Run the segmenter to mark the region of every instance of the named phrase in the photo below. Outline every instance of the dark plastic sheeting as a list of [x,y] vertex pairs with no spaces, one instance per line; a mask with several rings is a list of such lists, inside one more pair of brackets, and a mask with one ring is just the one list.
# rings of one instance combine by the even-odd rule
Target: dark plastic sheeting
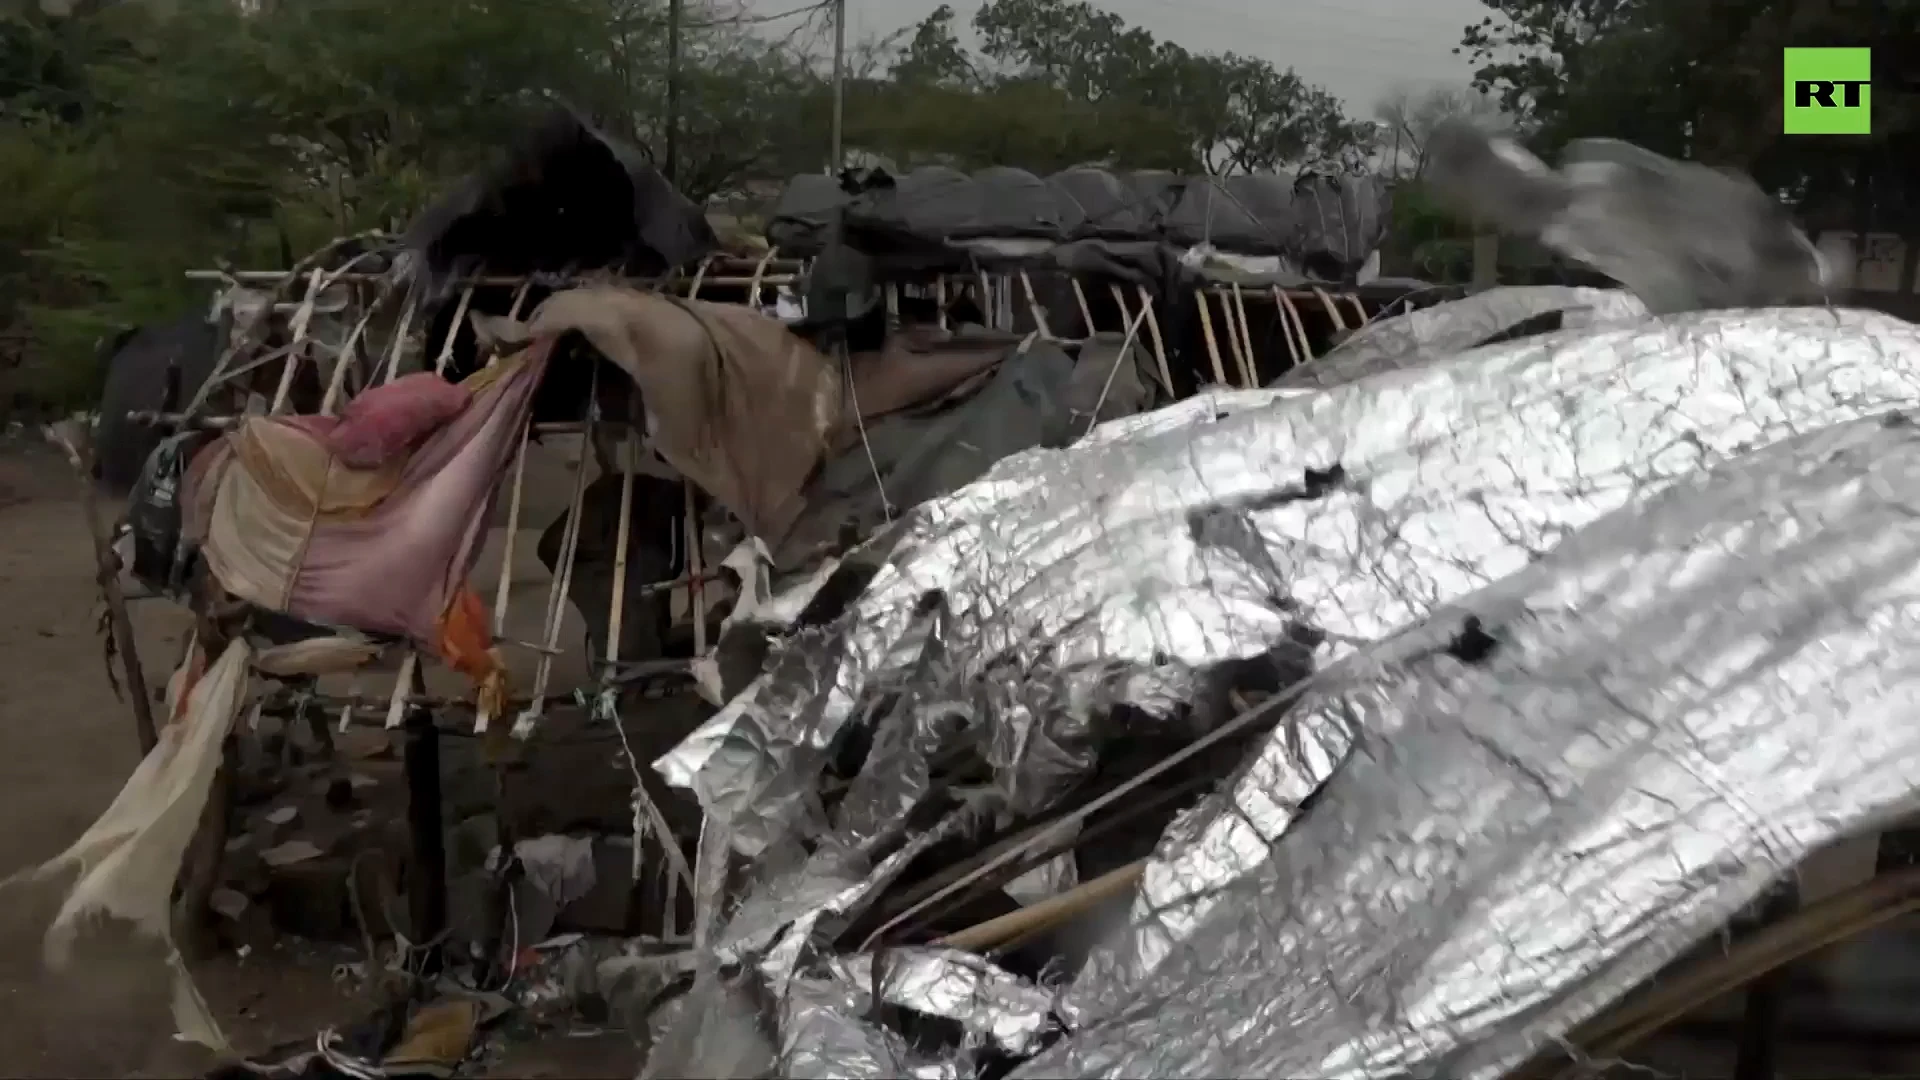
[[1043,178],[1021,169],[995,167],[970,175],[943,166],[917,169],[849,200],[829,176],[795,176],[777,203],[768,228],[768,240],[790,255],[810,256],[826,245],[836,209],[844,206],[851,243],[883,252],[989,238],[1068,242],[1210,244],[1223,251],[1251,256],[1311,256],[1341,276],[1349,276],[1379,244],[1388,220],[1386,187],[1377,177],[1295,179],[1285,174],[1240,175],[1228,178],[1186,177],[1159,171],[1119,172],[1084,165]]
[[770,244],[788,253],[811,255],[822,249],[830,239],[834,213],[849,200],[836,178],[825,174],[802,174],[792,178],[782,192],[770,216],[767,228],[767,238]]
[[876,187],[855,198],[845,210],[848,232],[905,241],[944,242],[994,238],[1024,238],[1064,241],[1067,237],[1058,200],[1049,186],[1031,173],[1009,168],[992,168],[973,176],[945,167],[926,167],[899,177],[891,187]]
[[1074,220],[1070,227],[1071,238],[1078,240],[1136,241],[1153,229],[1152,207],[1142,205],[1138,197],[1122,178],[1106,170],[1086,167],[1065,170],[1049,178],[1048,182],[1058,200],[1069,206]]
[[1385,181],[1377,176],[1302,177],[1292,193],[1295,227],[1293,247],[1312,276],[1342,279],[1354,273],[1383,241],[1391,219],[1391,197]]

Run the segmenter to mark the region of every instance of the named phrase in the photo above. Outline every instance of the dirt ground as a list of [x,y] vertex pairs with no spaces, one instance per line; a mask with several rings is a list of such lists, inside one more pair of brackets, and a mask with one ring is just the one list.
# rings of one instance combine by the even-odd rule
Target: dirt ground
[[[109,686],[95,624],[96,592],[77,482],[65,462],[35,443],[17,437],[0,441],[0,823],[0,876],[30,867],[63,850],[87,828],[117,793],[139,757],[130,712]],[[196,1053],[174,1041],[152,978],[131,979],[114,955],[84,960],[67,976],[48,975],[40,960],[51,890],[11,888],[15,895],[0,899],[0,1076],[186,1076],[198,1071]],[[264,955],[217,958],[197,973],[199,985],[239,1048],[248,1052],[310,1036],[324,1025],[351,1022],[363,1007],[330,973],[343,952],[291,942]],[[622,1038],[556,1040],[556,1045],[515,1047],[493,1073],[505,1076],[632,1076],[638,1062]],[[158,684],[182,650],[187,621],[182,610],[155,600],[134,605],[140,652],[150,680]],[[532,555],[533,530],[516,543],[516,578],[544,598],[547,576]],[[559,489],[560,498],[530,518],[543,526],[564,501],[569,474],[552,466],[540,489]],[[577,671],[556,672],[555,687],[572,686]],[[577,623],[567,629],[568,641],[580,641]],[[522,635],[537,634],[538,613]]]

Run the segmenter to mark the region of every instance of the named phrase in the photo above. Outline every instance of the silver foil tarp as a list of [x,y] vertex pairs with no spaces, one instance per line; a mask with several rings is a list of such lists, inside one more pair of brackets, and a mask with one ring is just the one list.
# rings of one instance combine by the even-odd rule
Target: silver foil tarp
[[[1155,861],[1160,884],[1209,857],[1235,868],[1204,883],[1212,897],[1150,973],[1094,966],[1074,984],[1083,1006],[1075,1033],[1015,1072],[1016,1077],[1424,1076],[1499,1077],[1709,935],[1811,851],[1920,809],[1920,603],[1920,426],[1899,412],[1794,438],[1695,477],[1584,529],[1551,556],[1316,678],[1258,762],[1165,838]],[[1311,811],[1294,817],[1268,789],[1320,790]],[[1309,760],[1288,760],[1289,741],[1320,747]]]
[[[927,945],[833,958],[820,974],[794,977],[780,997],[781,1053],[779,1075],[785,1080],[916,1077],[957,1080],[975,1075],[970,1059],[982,1048],[1018,1056],[1038,1051],[1042,1037],[1059,1028],[1053,1012],[1054,993],[1007,972],[980,956],[949,948]],[[863,1018],[883,1004],[958,1023],[963,1039],[957,1048],[913,1049],[899,1033]]]
[[1302,395],[1269,390],[1217,393],[1102,425],[1067,450],[1033,450],[1002,461],[979,482],[913,510],[897,523],[877,572],[837,622],[797,632],[774,650],[764,675],[655,765],[669,782],[692,791],[749,858],[791,834],[809,803],[825,756],[851,721],[871,725],[885,699],[888,731],[840,813],[849,841],[867,852],[899,830],[925,784],[924,752],[966,736],[984,745],[1003,805],[1035,810],[1092,766],[1094,721],[1119,701],[1166,715],[1204,667],[1273,650],[1305,625],[1325,634],[1324,660],[1382,638],[1545,555],[1571,531],[1705,464],[1802,432],[1920,400],[1920,328],[1876,313],[1815,308],[1697,313],[1563,332],[1475,350],[1455,361]]
[[1297,365],[1271,384],[1274,388],[1330,388],[1383,372],[1445,361],[1522,322],[1552,312],[1563,312],[1562,329],[1576,329],[1646,315],[1646,306],[1625,290],[1558,286],[1506,286],[1368,323],[1328,354],[1310,363]]

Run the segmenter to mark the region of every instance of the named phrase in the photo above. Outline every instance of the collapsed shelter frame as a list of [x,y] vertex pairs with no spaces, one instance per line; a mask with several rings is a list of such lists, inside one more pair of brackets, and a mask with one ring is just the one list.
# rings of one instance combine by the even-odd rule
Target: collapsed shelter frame
[[[1734,1073],[1738,1080],[1764,1080],[1775,1072],[1780,967],[1822,946],[1920,908],[1920,868],[1887,871],[1800,910],[1790,891],[1764,904],[1763,928],[1743,919],[1726,953],[1634,994],[1573,1034],[1568,1046],[1545,1054],[1513,1075],[1524,1077],[1571,1076],[1623,1051],[1715,995],[1750,984]],[[585,420],[527,425],[513,457],[505,556],[492,610],[493,632],[504,629],[515,539],[520,527],[528,440],[535,434],[583,434],[574,459],[575,481],[541,642],[498,641],[539,655],[535,683],[510,728],[522,740],[532,735],[550,697],[550,678],[577,545],[587,459],[597,424],[619,429],[622,494],[605,654],[588,658],[594,686],[573,691],[573,697],[591,696],[593,718],[614,720],[634,779],[634,871],[637,877],[648,832],[657,834],[675,884],[693,890],[696,871],[641,785],[640,769],[613,708],[621,683],[688,669],[687,661],[622,661],[620,651],[637,438],[630,424],[599,418],[590,400]],[[403,730],[412,878],[424,887],[409,890],[411,926],[422,945],[421,970],[435,970],[447,923],[446,849],[442,824],[439,738],[461,733],[435,724],[436,709],[478,707],[472,700],[426,696],[417,651],[409,646],[387,697],[303,695],[295,703],[273,693],[260,707],[339,710],[338,729],[362,722],[355,713],[384,710],[383,727]],[[304,291],[292,307],[291,342],[230,372],[228,354],[186,412],[135,414],[162,427],[232,428],[241,418],[193,415],[213,386],[275,359],[286,358],[268,413],[284,413],[299,364],[324,365],[311,347],[310,331],[318,296],[331,285],[384,285],[385,275],[355,270],[353,260],[336,270],[190,271],[189,279],[283,289],[304,279]],[[1248,298],[1263,298],[1233,282],[1195,286],[1202,338],[1216,384],[1234,389],[1258,386],[1246,310]],[[762,290],[793,284],[805,273],[805,263],[768,252],[759,258],[706,257],[691,271],[628,284],[670,289],[697,300],[704,285],[745,287],[748,304],[761,305]],[[357,350],[375,312],[402,291],[389,288],[363,307],[324,381],[321,414],[332,415],[342,402],[350,372],[360,371],[368,385],[396,379],[413,321],[422,309],[409,289],[388,351],[363,369]],[[994,328],[1010,328],[1021,311],[1044,338],[1054,336],[1027,271],[940,277],[932,285],[945,325],[945,300],[951,290],[971,291]],[[1354,328],[1370,320],[1354,293],[1269,287],[1292,362],[1313,360],[1298,304],[1319,304],[1338,330],[1350,327],[1341,305],[1351,308]],[[514,289],[510,318],[518,317],[534,284],[556,288],[602,278],[482,276],[460,280],[453,321],[437,349],[425,343],[436,373],[444,375],[477,286]],[[708,653],[704,587],[718,578],[704,570],[697,517],[690,512],[684,518],[687,570],[676,578],[639,585],[640,595],[684,592],[692,618],[696,658]],[[1107,284],[1124,324],[1141,325],[1165,387],[1172,389],[1167,348],[1148,289],[1139,285],[1134,309],[1120,284]],[[1079,279],[1068,276],[1084,325],[1094,328],[1093,308]],[[1080,887],[1106,891],[1127,886],[1132,878],[1110,874]],[[670,903],[660,937],[685,942]],[[1218,302],[1226,332],[1224,358],[1210,308]],[[695,863],[707,871],[708,830],[702,830]],[[898,315],[898,285],[885,287],[889,315]],[[477,714],[474,731],[485,734],[499,718]],[[139,671],[131,639],[121,642],[130,670]],[[683,482],[689,512],[695,499],[692,484]]]

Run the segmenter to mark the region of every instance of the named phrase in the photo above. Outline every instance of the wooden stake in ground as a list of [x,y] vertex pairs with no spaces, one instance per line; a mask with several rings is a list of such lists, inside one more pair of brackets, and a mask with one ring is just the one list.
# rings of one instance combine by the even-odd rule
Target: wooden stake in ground
[[119,583],[120,563],[99,520],[95,488],[92,478],[93,455],[87,422],[74,418],[43,429],[47,439],[62,450],[77,473],[80,484],[83,515],[95,554],[96,578],[109,614],[110,644],[119,657],[133,710],[137,735],[143,757],[157,746],[157,731],[152,710],[152,699],[140,662],[131,619]]

